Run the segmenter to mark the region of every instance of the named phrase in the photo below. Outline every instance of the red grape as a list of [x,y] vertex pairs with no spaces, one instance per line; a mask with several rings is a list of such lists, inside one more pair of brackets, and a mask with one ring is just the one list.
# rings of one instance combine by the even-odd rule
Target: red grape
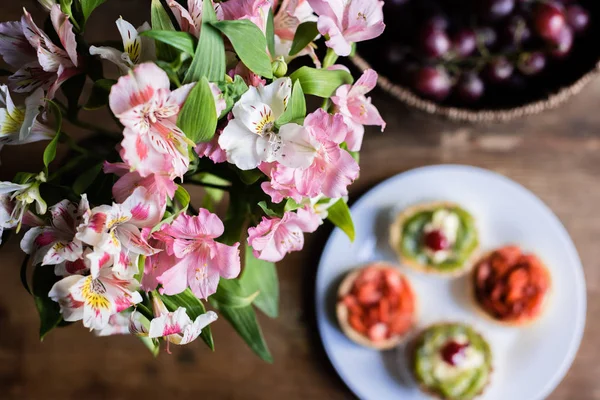
[[556,4],[542,3],[535,9],[534,20],[535,27],[539,35],[543,38],[550,40],[556,40],[561,33],[566,24],[565,16],[562,10]]
[[439,58],[445,55],[450,50],[450,41],[445,31],[426,25],[423,29],[420,36],[420,43],[422,51],[426,56],[433,58]]
[[580,6],[575,4],[567,7],[566,12],[567,19],[568,23],[575,32],[580,33],[586,30],[589,24],[589,13],[584,9]]
[[499,56],[492,60],[489,64],[487,68],[487,74],[490,80],[497,83],[505,81],[510,78],[514,71],[514,66],[507,58],[503,56]]
[[487,27],[482,27],[477,30],[477,39],[487,47],[492,47],[496,44],[497,40],[497,34],[495,30],[493,28],[486,26]]
[[459,98],[464,102],[473,103],[480,99],[484,93],[484,89],[485,90],[483,81],[474,73],[465,73],[460,79],[456,87],[456,93]]
[[573,34],[572,30],[568,27],[564,26],[562,30],[560,31],[556,40],[556,46],[552,53],[553,56],[557,58],[562,58],[569,54],[572,48],[573,40]]
[[546,62],[546,57],[540,52],[534,52],[532,53],[523,53],[520,57],[517,65],[519,69],[523,74],[528,75],[534,75],[540,72],[545,68]]
[[476,35],[474,31],[470,29],[463,29],[455,34],[452,38],[452,42],[454,51],[460,56],[465,57],[471,55],[475,50],[477,46],[477,41]]
[[425,26],[433,29],[440,30],[444,31],[448,29],[449,25],[449,21],[448,20],[445,16],[441,15],[437,14],[439,15],[435,15],[428,20],[426,21]]
[[440,67],[436,68],[427,66],[418,70],[415,75],[414,80],[415,89],[424,96],[438,101],[442,101],[449,95],[452,84],[450,78],[444,69]]
[[505,17],[512,13],[515,5],[515,0],[483,0],[481,3],[483,14],[484,17],[489,18],[495,20]]

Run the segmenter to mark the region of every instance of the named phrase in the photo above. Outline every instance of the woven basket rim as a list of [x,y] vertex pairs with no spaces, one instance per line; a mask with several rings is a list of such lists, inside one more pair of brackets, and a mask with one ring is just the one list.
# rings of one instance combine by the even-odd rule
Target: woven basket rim
[[[410,90],[400,85],[394,84],[385,76],[379,75],[378,84],[385,92],[409,106],[430,114],[442,116],[454,121],[473,122],[505,122],[525,116],[537,114],[544,111],[553,109],[564,103],[569,99],[580,92],[592,80],[600,74],[600,61],[598,61],[592,69],[572,84],[551,95],[546,99],[532,102],[510,109],[500,109],[496,110],[490,109],[476,110],[440,105],[431,101],[420,98]],[[372,68],[370,64],[357,53],[349,58],[353,64],[362,71]]]

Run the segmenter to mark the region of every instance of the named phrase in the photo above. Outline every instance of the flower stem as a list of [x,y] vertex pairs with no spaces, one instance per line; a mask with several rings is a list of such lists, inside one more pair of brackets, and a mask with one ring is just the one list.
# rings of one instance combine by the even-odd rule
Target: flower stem
[[147,307],[142,303],[138,303],[136,306],[139,312],[143,315],[149,320],[151,321],[154,317],[153,313],[152,313],[148,307]]
[[331,66],[334,65],[338,58],[338,55],[334,52],[332,48],[328,48],[328,49],[323,61],[322,66],[323,69],[326,69]]

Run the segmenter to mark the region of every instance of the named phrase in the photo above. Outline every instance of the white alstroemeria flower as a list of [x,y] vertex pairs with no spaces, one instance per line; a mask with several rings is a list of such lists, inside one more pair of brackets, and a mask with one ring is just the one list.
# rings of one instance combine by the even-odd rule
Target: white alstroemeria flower
[[125,311],[120,313],[114,314],[110,317],[107,325],[103,328],[99,330],[93,332],[98,336],[109,336],[123,334],[130,334],[130,323],[131,313]]
[[24,184],[20,184],[9,182],[0,182],[0,203],[9,203],[12,209],[9,215],[7,207],[0,207],[4,211],[0,213],[0,229],[17,227],[17,231],[20,229],[23,219],[32,203],[36,202],[36,210],[38,214],[45,214],[47,209],[47,204],[41,197],[39,190],[39,184],[46,181],[45,175],[41,173],[32,181]]
[[90,270],[91,275],[96,278],[100,272],[103,258],[107,255],[114,257],[113,269],[118,278],[131,279],[138,271],[137,261],[139,255],[150,256],[160,251],[151,247],[143,236],[140,228],[149,227],[147,222],[153,208],[157,208],[157,204],[150,204],[146,198],[147,189],[139,186],[122,204],[104,205],[95,207],[83,216],[83,221],[77,228],[76,239],[86,244],[94,247],[94,252],[86,257],[91,261]]
[[217,314],[212,311],[199,315],[193,323],[187,314],[185,308],[180,307],[174,312],[169,312],[153,319],[150,323],[149,334],[149,338],[158,338],[162,337],[169,342],[178,345],[185,345],[195,340],[200,334],[204,327],[217,320]]
[[7,85],[0,85],[0,149],[5,145],[15,145],[29,143],[42,140],[50,140],[55,134],[54,130],[37,121],[37,117],[40,111],[40,107],[44,105],[44,92],[40,87],[25,99],[25,106],[16,106],[11,97]]
[[122,311],[143,300],[138,290],[139,284],[136,279],[124,280],[115,275],[111,267],[101,268],[98,277],[75,275],[67,276],[53,285],[48,295],[52,300],[59,303],[64,321],[70,322],[82,320],[85,327],[95,330],[103,330],[109,323],[111,316]]
[[91,55],[97,55],[115,64],[125,73],[134,66],[145,61],[151,61],[155,59],[155,45],[153,39],[139,35],[139,33],[150,30],[150,25],[146,22],[136,30],[134,26],[121,17],[116,22],[117,27],[122,37],[124,52],[111,47],[103,46],[99,47],[91,46],[89,50]]
[[150,322],[148,333],[148,338],[162,338],[171,343],[178,345],[184,345],[190,343],[198,337],[204,327],[217,320],[217,313],[210,311],[200,315],[192,322],[184,307],[180,307],[173,312],[169,312],[162,300],[157,296],[152,296],[153,311],[155,316]]
[[226,153],[228,162],[232,163],[242,170],[249,170],[255,168],[262,162],[272,162],[276,161],[290,168],[306,168],[311,164],[315,154],[315,146],[311,144],[312,138],[308,131],[303,127],[294,123],[289,123],[280,127],[279,132],[275,132],[275,122],[284,113],[291,90],[291,78],[281,78],[266,86],[250,87],[248,91],[242,95],[239,101],[233,108],[233,118],[225,128],[219,138],[219,145]]

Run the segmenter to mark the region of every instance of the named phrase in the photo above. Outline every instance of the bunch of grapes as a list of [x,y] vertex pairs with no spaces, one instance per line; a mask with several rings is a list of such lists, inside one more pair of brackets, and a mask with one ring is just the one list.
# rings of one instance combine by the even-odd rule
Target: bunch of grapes
[[564,61],[571,52],[575,38],[589,31],[590,11],[575,0],[386,0],[385,9],[388,31],[385,37],[385,70],[394,72],[393,76],[403,76],[406,84],[423,97],[439,102],[449,102],[470,105],[475,104],[488,92],[491,97],[496,87],[516,87],[541,74],[552,63]]

